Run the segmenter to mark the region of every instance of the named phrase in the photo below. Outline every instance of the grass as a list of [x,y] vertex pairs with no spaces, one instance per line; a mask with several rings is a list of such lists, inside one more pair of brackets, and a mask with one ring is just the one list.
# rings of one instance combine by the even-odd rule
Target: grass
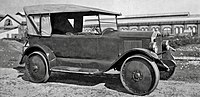
[[12,40],[13,41],[9,40],[0,40],[0,56],[1,54],[0,59],[0,67],[4,67],[8,68],[6,67],[11,68],[17,66],[18,64],[21,53],[22,44],[16,41]]
[[177,57],[181,57],[185,56],[190,57],[200,57],[200,44],[187,44],[189,45],[182,46],[178,48],[177,47],[175,52],[172,52],[173,55]]
[[200,61],[188,61],[184,60],[186,61],[176,61],[177,65],[175,72],[171,78],[169,80],[183,81],[190,82],[200,83]]
[[200,44],[200,37],[196,37],[184,36],[178,36],[169,38],[164,38],[162,39],[169,40],[170,47],[171,46],[175,48],[177,48],[188,45],[189,44]]
[[191,57],[200,57],[200,52],[196,51],[178,51],[178,50],[175,52],[173,52],[173,55],[177,57],[186,57],[184,56]]

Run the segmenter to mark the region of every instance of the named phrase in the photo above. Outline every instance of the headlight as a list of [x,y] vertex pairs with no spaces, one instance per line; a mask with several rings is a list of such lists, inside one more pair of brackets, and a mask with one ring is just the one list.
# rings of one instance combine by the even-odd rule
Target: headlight
[[162,50],[165,51],[169,50],[169,41],[167,40],[163,40],[162,45]]
[[167,51],[170,50],[175,51],[175,49],[169,45],[169,40],[164,40],[162,43],[162,49],[163,51]]
[[158,48],[156,42],[151,42],[150,45],[150,49],[156,53],[158,53]]

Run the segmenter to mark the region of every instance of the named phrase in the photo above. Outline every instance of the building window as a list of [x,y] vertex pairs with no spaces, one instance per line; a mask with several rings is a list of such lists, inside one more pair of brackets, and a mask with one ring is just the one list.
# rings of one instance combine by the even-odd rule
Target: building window
[[168,35],[172,34],[171,28],[169,27],[165,27],[163,30],[163,36],[170,36]]
[[121,31],[128,31],[128,27],[121,27],[121,29],[120,27]]
[[195,36],[197,33],[197,27],[193,26],[192,31]]
[[150,30],[146,27],[145,30],[146,31]]
[[135,28],[131,28],[131,31],[137,31],[139,29]]
[[144,26],[140,27],[140,30],[143,31],[148,31],[150,29],[148,27]]
[[180,34],[183,33],[184,29],[183,27],[176,27],[175,30],[176,34]]
[[195,26],[191,26],[187,28],[192,31],[194,34],[196,31],[196,27]]
[[196,26],[189,26],[188,29],[192,34],[192,35],[196,35],[198,33],[196,32],[197,30]]
[[10,19],[6,19],[4,23],[4,26],[12,26],[13,24],[11,20]]
[[156,31],[156,28],[154,27],[150,30],[155,31]]
[[179,28],[177,26],[175,29],[176,34],[179,34]]
[[153,26],[152,31],[159,31],[159,27],[154,27]]
[[180,27],[180,33],[183,33],[184,30],[183,27]]

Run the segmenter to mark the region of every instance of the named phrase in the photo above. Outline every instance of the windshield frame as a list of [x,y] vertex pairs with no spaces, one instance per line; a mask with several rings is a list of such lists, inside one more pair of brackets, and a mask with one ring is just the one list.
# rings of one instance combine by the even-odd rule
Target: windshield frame
[[[110,28],[114,30],[118,30],[118,24],[117,15],[105,15],[100,14],[96,15],[92,15],[92,16],[96,16],[95,20],[94,18],[90,19],[87,19],[83,22],[87,23],[84,25],[85,32],[91,32],[95,29],[99,30],[99,35],[101,35],[107,28],[111,29]],[[89,30],[90,28],[90,31],[86,31],[87,30]],[[111,25],[111,27],[109,26],[107,25]],[[106,16],[107,18],[104,17]]]

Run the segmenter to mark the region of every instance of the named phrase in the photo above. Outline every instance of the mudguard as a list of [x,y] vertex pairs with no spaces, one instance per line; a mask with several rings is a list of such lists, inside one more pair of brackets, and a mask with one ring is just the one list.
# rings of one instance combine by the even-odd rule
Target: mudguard
[[[117,67],[115,66],[121,64],[120,65],[122,64],[119,62],[124,62],[126,58],[127,58],[133,55],[138,54],[146,56],[149,58],[150,58],[150,60],[155,62],[157,65],[159,69],[166,70],[166,71],[169,70],[169,67],[163,63],[156,53],[153,52],[147,49],[143,48],[134,48],[124,53],[115,61],[113,66],[110,67],[112,68],[113,67]],[[121,67],[117,66],[118,68],[119,70],[120,68]]]
[[155,53],[147,49],[143,48],[134,48],[130,50],[124,53],[123,53],[121,57],[127,56],[128,55],[141,54],[145,55],[152,59],[159,59],[158,55]]
[[32,46],[30,46],[23,52],[22,57],[19,63],[20,64],[22,64],[26,62],[28,55],[35,51],[39,51],[43,52],[46,56],[49,64],[49,67],[51,67],[56,64],[56,57],[53,52],[50,48],[44,45],[40,45],[36,44]]
[[135,48],[125,53],[130,53],[131,52],[144,54],[154,59],[159,59],[158,55],[155,53],[147,49],[143,48]]

